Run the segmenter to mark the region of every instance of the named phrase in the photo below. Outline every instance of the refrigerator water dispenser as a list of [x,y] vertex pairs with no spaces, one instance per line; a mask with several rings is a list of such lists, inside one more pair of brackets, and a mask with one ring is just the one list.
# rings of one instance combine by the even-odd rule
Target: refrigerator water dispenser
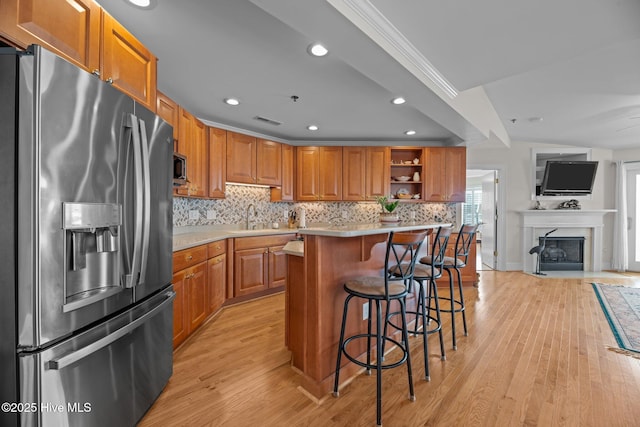
[[105,298],[121,290],[120,279],[120,245],[119,238],[121,222],[121,207],[117,204],[87,203],[63,203],[63,222],[62,227],[65,231],[64,250],[66,267],[64,280],[65,300],[63,311],[70,311]]

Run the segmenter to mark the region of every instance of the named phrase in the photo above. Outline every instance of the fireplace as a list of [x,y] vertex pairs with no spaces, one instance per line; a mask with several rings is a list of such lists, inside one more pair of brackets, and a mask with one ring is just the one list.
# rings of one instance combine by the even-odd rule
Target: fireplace
[[529,250],[539,242],[537,237],[555,228],[559,228],[558,234],[577,236],[584,236],[586,239],[583,246],[584,252],[583,258],[584,262],[583,269],[587,271],[597,272],[602,271],[603,263],[603,239],[604,217],[607,213],[612,213],[616,210],[594,210],[551,209],[547,210],[530,210],[518,211],[522,216],[522,225],[523,229],[521,246],[522,254],[522,269],[526,272],[533,272],[536,268],[536,258],[529,254]]
[[[540,255],[540,271],[584,271],[584,247],[585,237],[555,237],[547,236],[546,241],[545,248]],[[542,245],[543,237],[539,237],[539,243]]]

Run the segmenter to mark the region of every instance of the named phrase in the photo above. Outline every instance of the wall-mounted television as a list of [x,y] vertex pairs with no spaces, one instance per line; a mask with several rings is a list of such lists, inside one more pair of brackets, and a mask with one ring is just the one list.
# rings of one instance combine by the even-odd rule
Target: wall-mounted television
[[592,193],[593,186],[598,165],[598,161],[547,161],[543,179],[540,190],[540,195],[555,196],[574,196],[587,195]]

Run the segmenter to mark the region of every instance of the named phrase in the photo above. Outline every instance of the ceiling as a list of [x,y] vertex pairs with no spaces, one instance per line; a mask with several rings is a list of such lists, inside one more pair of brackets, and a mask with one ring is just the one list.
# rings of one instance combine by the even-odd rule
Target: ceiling
[[[158,56],[158,88],[207,123],[296,144],[358,144],[505,146],[522,141],[617,149],[640,147],[640,0],[539,0],[535,2],[515,2],[511,0],[403,1],[399,7],[397,0],[185,0],[181,1],[153,0],[152,8],[145,11],[122,0],[98,0],[101,5]],[[318,40],[330,50],[328,55],[318,59],[307,54],[307,45]],[[237,97],[241,103],[233,108],[222,102],[225,97]],[[400,95],[408,101],[402,105],[392,105],[391,98]],[[281,123],[276,125],[255,119],[260,117]],[[318,125],[318,131],[306,130],[308,124]],[[403,133],[410,129],[417,131],[412,137]]]

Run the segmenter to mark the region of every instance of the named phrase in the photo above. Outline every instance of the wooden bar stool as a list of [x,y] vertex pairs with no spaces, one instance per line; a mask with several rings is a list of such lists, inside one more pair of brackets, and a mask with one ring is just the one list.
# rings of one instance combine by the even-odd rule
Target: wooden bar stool
[[[464,331],[464,335],[468,336],[463,289],[460,269],[465,267],[467,263],[470,250],[470,246],[477,231],[478,225],[469,225],[463,224],[456,239],[454,253],[454,257],[444,257],[444,262],[442,266],[448,273],[449,279],[450,297],[439,297],[450,302],[449,309],[442,308],[441,312],[451,312],[452,337],[453,349],[457,351],[455,317],[455,313],[461,313],[463,322]],[[455,270],[457,278],[459,295],[456,298],[454,287],[452,270]],[[420,259],[420,264],[430,265],[432,262],[432,257],[428,256]]]
[[[427,235],[425,231],[417,233],[402,232],[390,233],[387,243],[383,275],[370,277],[358,277],[345,282],[344,289],[347,293],[344,306],[337,359],[333,396],[338,398],[339,394],[338,388],[342,353],[352,362],[366,369],[369,374],[372,368],[376,369],[377,381],[376,398],[377,404],[377,425],[382,425],[381,409],[382,395],[382,370],[394,368],[406,363],[409,383],[409,397],[410,401],[415,401],[408,341],[405,298],[407,294],[409,284],[413,279],[414,268],[417,260],[420,247]],[[369,306],[369,315],[367,333],[356,334],[345,339],[345,332],[349,303],[355,297],[368,300]],[[382,323],[382,304],[383,300],[388,305],[393,301],[398,301],[400,306],[402,338],[402,342],[385,335],[386,328]],[[349,354],[347,347],[350,342],[360,339],[367,339],[366,363],[357,359],[358,355]],[[385,364],[383,357],[383,349],[387,341],[396,346],[402,352],[402,356],[394,362]],[[376,331],[372,333],[372,306],[375,302],[376,308]],[[371,339],[375,339],[375,362],[371,361]],[[391,275],[390,266],[399,266]]]
[[[438,332],[439,336],[441,355],[441,360],[446,360],[446,356],[442,329],[441,314],[437,290],[436,280],[442,276],[442,268],[444,261],[446,248],[452,231],[451,227],[439,227],[432,239],[430,254],[433,263],[427,265],[416,263],[414,270],[414,281],[419,285],[416,311],[407,311],[407,315],[415,315],[415,321],[411,335],[423,335],[423,343],[425,374],[425,380],[430,381],[428,358],[428,335]],[[399,326],[390,320],[401,313],[395,312],[387,314],[387,323],[394,328],[399,329]],[[435,307],[431,309],[431,301],[433,297]],[[408,292],[412,292],[412,284]],[[395,267],[390,270],[393,274]],[[434,326],[430,326],[433,321]],[[434,310],[434,314],[430,313]]]

